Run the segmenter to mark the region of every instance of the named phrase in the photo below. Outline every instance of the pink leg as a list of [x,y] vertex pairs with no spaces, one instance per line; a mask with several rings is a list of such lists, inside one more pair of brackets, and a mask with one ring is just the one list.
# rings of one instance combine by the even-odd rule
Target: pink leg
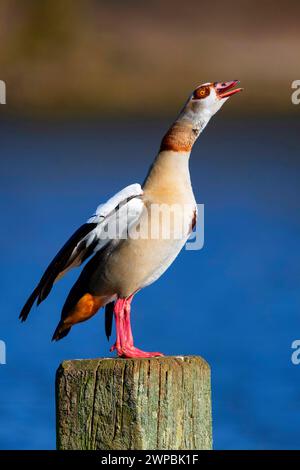
[[133,299],[133,295],[129,296],[131,297],[128,297],[124,307],[125,313],[125,332],[128,346],[134,347],[133,338],[131,326],[130,316],[131,310],[131,302]]
[[138,357],[146,357],[163,356],[163,354],[156,352],[146,352],[139,349],[134,346],[132,333],[130,319],[131,302],[134,295],[132,295],[126,299],[118,299],[115,305],[114,312],[116,324],[116,343],[112,346],[111,351],[116,350],[119,357],[131,358]]
[[116,303],[114,309],[114,313],[116,325],[116,341],[114,345],[115,346],[112,346],[110,350],[112,351],[115,349],[119,350],[117,349],[121,348],[122,340],[124,336],[125,332],[124,325],[124,309],[125,299],[119,299]]

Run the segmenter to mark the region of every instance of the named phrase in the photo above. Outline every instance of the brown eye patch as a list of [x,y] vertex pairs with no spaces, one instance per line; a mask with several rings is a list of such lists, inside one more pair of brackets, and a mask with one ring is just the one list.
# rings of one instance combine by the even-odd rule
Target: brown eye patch
[[202,99],[208,97],[210,93],[210,87],[208,86],[202,86],[195,90],[193,96],[194,99]]

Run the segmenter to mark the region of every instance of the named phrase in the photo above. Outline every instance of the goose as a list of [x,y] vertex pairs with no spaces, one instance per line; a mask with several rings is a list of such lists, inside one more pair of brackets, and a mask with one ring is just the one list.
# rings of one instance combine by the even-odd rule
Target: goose
[[[226,82],[205,83],[197,87],[189,97],[179,115],[162,139],[159,151],[149,171],[143,184],[132,184],[126,187],[97,208],[95,213],[73,234],[53,259],[49,265],[21,311],[19,318],[25,322],[34,303],[38,305],[47,298],[55,282],[72,268],[80,266],[89,259],[69,293],[62,310],[61,318],[51,340],[57,341],[66,336],[74,325],[87,320],[93,316],[101,307],[105,307],[105,328],[107,339],[111,336],[113,318],[116,326],[116,341],[109,351],[115,351],[119,357],[128,358],[162,356],[160,352],[147,352],[137,348],[134,344],[130,321],[131,303],[135,294],[158,279],[173,262],[186,242],[196,222],[197,207],[191,183],[189,168],[189,158],[193,145],[211,118],[231,96],[243,90],[236,87],[238,80]],[[160,211],[152,211],[153,207],[174,208],[174,217],[169,225],[168,237],[159,230],[154,237],[149,231],[149,227],[159,228],[161,217]],[[178,224],[181,228],[179,236],[174,236]],[[118,232],[110,229],[118,226]]]

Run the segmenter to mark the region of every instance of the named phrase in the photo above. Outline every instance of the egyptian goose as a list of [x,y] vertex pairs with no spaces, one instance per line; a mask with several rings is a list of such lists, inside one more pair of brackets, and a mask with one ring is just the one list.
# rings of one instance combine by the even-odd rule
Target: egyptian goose
[[[119,357],[149,357],[163,355],[157,352],[145,352],[134,346],[130,322],[130,312],[133,296],[141,289],[157,280],[172,263],[184,245],[195,223],[196,215],[196,205],[190,180],[189,165],[189,157],[194,143],[211,118],[232,95],[240,91],[236,81],[207,83],[197,87],[187,101],[179,115],[162,140],[159,152],[150,169],[143,185],[135,184],[128,186],[103,204],[98,207],[94,215],[75,232],[58,253],[48,267],[20,313],[20,320],[25,321],[35,301],[39,304],[48,296],[55,281],[62,277],[69,269],[78,266],[91,257],[70,292],[63,307],[60,321],[53,335],[53,340],[59,340],[68,334],[72,326],[93,316],[101,307],[105,307],[105,326],[107,338],[111,335],[112,321],[114,315],[116,327],[116,341],[110,351],[116,350]],[[152,236],[149,227],[157,229],[161,222],[161,211],[152,211],[152,207],[162,207],[173,210],[176,216],[169,225],[168,237],[156,230],[156,236]],[[181,228],[180,236],[173,236],[178,224]],[[119,230],[109,234],[111,228],[117,226]]]

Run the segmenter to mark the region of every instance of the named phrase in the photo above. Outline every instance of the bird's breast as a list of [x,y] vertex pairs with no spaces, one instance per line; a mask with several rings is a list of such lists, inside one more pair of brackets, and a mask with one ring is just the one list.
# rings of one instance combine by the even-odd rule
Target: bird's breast
[[106,278],[115,288],[119,295],[126,296],[153,282],[161,276],[174,260],[184,245],[189,235],[195,214],[196,206],[192,191],[189,195],[174,197],[174,192],[162,191],[154,196],[146,195],[143,213],[138,223],[130,229],[127,239],[122,241],[116,248],[109,258],[105,271]]

